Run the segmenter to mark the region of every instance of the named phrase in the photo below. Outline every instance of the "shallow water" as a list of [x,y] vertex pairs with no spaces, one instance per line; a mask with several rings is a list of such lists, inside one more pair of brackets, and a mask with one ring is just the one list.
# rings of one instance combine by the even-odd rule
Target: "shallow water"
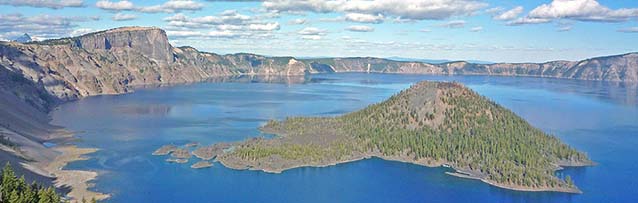
[[[638,177],[632,174],[638,170],[638,101],[638,84],[631,84],[520,77],[392,75],[374,74],[328,74],[308,76],[304,78],[226,78],[207,83],[139,89],[135,93],[115,96],[97,96],[65,104],[52,113],[53,123],[78,132],[78,145],[103,149],[90,155],[90,160],[71,163],[68,168],[100,171],[101,175],[96,182],[96,190],[113,194],[109,202],[424,202],[638,202]],[[585,194],[569,194],[550,192],[517,192],[490,186],[479,181],[458,178],[443,174],[447,168],[430,168],[403,163],[372,159],[322,168],[299,168],[276,174],[253,171],[239,171],[226,168],[217,162],[212,168],[195,170],[188,167],[197,161],[194,157],[187,165],[164,162],[165,157],[151,156],[152,151],[165,144],[183,144],[194,141],[204,144],[240,140],[261,135],[257,128],[270,119],[280,119],[290,116],[333,116],[363,108],[367,105],[381,101],[420,80],[458,81],[517,113],[538,128],[556,135],[565,142],[589,155],[598,165],[594,167],[569,168],[559,172],[560,176],[569,174]]]

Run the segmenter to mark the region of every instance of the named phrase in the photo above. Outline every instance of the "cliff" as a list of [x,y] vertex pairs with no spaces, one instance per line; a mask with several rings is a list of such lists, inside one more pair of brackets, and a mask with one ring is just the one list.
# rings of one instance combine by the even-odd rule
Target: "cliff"
[[555,61],[543,63],[507,63],[485,64],[475,64],[461,61],[438,64],[431,64],[419,62],[405,62],[376,58],[333,58],[302,60],[309,66],[318,72],[361,72],[384,73],[423,74],[456,75],[486,75],[509,76],[525,76],[540,77],[606,81],[629,82],[638,82],[638,53],[631,53],[622,55],[602,57],[584,60],[579,62],[561,61]]
[[[70,38],[57,39],[30,43],[4,42],[0,43],[0,64],[4,74],[10,74],[30,80],[36,89],[43,89],[56,100],[65,101],[93,95],[126,93],[130,91],[132,86],[142,85],[193,82],[204,80],[213,76],[234,75],[300,75],[316,73],[362,72],[420,74],[531,76],[576,79],[634,82],[638,81],[638,53],[590,59],[578,62],[558,61],[537,64],[533,63],[523,63],[475,64],[464,62],[453,62],[441,64],[431,64],[419,62],[403,62],[377,58],[348,58],[296,59],[292,57],[268,57],[246,53],[223,55],[198,51],[191,47],[174,47],[169,43],[165,32],[159,28],[135,27],[123,27]],[[44,101],[34,100],[34,104],[41,106],[52,106]]]

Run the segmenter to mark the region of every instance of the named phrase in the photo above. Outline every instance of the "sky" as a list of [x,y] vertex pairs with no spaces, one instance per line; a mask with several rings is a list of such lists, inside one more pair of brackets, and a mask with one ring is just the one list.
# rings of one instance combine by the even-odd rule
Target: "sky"
[[496,62],[541,62],[555,60],[579,60],[599,56],[612,55],[638,51],[638,0],[387,0],[189,0],[96,0],[0,0],[0,40],[11,40],[27,33],[37,40],[75,36],[106,29],[127,26],[154,26],[165,30],[173,46],[191,46],[203,51],[222,54],[243,52],[274,56],[319,57],[345,57],[358,56],[461,60],[478,60]]

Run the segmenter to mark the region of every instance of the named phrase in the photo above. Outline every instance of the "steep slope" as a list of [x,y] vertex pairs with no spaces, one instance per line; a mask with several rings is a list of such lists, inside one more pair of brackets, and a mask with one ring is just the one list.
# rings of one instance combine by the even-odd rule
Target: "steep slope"
[[458,171],[454,175],[479,179],[491,184],[515,190],[580,192],[573,184],[554,177],[554,171],[561,166],[581,166],[591,164],[587,156],[562,143],[558,139],[535,128],[510,111],[465,87],[456,83],[420,82],[385,101],[346,115],[331,118],[321,117],[313,118],[299,117],[289,118],[283,121],[271,121],[261,129],[265,132],[281,135],[273,139],[253,139],[237,144],[232,152],[219,157],[223,164],[232,168],[260,170],[275,172],[303,166],[323,166],[376,156],[381,158],[431,166],[449,165]]
[[169,42],[165,32],[159,28],[139,27],[123,27],[74,37],[27,43],[7,42],[0,42],[0,63],[5,73],[10,72],[33,82],[38,88],[42,87],[55,98],[65,101],[93,95],[125,93],[131,91],[131,86],[142,85],[193,82],[201,81],[214,76],[235,75],[301,75],[314,73],[343,72],[367,72],[416,74],[532,76],[592,80],[621,81],[638,81],[638,57],[637,53],[591,59],[579,62],[557,61],[539,64],[528,63],[518,64],[475,64],[464,62],[453,62],[441,64],[432,64],[417,62],[404,62],[370,57],[309,59],[296,59],[292,57],[268,57],[246,53],[223,55],[201,52],[191,47],[173,47]]
[[157,28],[131,27],[125,27],[85,35],[77,37],[51,40],[24,44],[12,42],[4,42],[0,44],[0,65],[12,72],[19,74],[37,85],[42,86],[53,96],[63,101],[94,95],[107,94],[116,94],[129,92],[132,86],[154,84],[180,83],[201,81],[214,76],[249,74],[260,75],[298,75],[306,72],[302,64],[291,58],[271,58],[250,54],[219,55],[201,52],[189,47],[176,48],[171,46],[164,31]]

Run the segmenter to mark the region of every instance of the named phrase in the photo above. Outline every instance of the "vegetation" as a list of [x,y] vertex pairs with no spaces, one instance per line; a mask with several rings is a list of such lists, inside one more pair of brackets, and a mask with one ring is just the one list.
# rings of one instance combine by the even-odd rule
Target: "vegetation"
[[2,181],[0,184],[0,188],[1,202],[16,203],[57,203],[62,202],[61,198],[55,191],[53,187],[44,188],[35,183],[27,184],[23,176],[19,178],[15,175],[13,170],[8,162],[5,166],[2,171],[1,177]]
[[[392,97],[386,101],[346,115],[330,118],[289,118],[281,122],[271,121],[262,129],[285,136],[274,141],[266,141],[254,142],[240,146],[235,152],[242,159],[254,162],[275,155],[291,160],[329,160],[340,161],[344,157],[350,157],[356,153],[371,154],[383,157],[398,157],[406,161],[426,160],[435,163],[446,163],[475,177],[504,185],[531,188],[574,188],[570,177],[564,181],[554,176],[554,171],[561,165],[586,165],[592,163],[585,155],[562,143],[556,138],[546,134],[530,125],[512,112],[459,84],[422,82]],[[324,144],[305,145],[309,137],[333,137],[329,139],[322,139]]]

